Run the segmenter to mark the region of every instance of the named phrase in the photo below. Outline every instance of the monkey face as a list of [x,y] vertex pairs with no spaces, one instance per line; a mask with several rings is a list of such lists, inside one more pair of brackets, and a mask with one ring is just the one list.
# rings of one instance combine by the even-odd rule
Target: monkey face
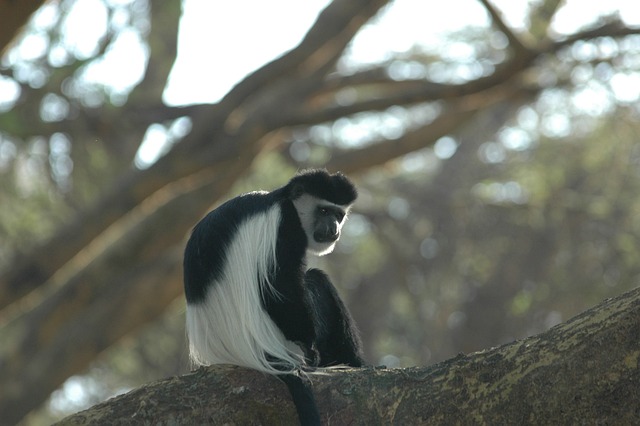
[[341,229],[346,213],[341,208],[328,205],[318,205],[314,214],[313,238],[317,243],[334,243],[339,239]]
[[321,256],[332,252],[340,236],[341,229],[346,220],[347,209],[309,195],[304,195],[293,201],[307,237],[307,241],[308,245],[307,250],[312,254]]

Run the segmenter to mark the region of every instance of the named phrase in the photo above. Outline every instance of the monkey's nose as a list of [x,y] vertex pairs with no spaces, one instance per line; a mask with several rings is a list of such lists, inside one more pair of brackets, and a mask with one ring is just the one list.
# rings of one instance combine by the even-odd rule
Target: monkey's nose
[[336,232],[315,232],[314,235],[314,239],[318,242],[323,243],[332,242],[337,241],[340,235],[339,231]]

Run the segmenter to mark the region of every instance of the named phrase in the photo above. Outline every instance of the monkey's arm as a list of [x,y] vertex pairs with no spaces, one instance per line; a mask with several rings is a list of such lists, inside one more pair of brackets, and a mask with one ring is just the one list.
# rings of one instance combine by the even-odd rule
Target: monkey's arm
[[265,294],[263,298],[266,311],[284,335],[286,339],[299,345],[303,351],[309,365],[316,366],[319,360],[317,351],[315,346],[316,336],[313,318],[304,293],[304,275],[306,267],[305,260],[307,241],[293,204],[285,202],[282,206],[282,215],[276,251],[277,269],[271,282],[278,294],[273,295]]

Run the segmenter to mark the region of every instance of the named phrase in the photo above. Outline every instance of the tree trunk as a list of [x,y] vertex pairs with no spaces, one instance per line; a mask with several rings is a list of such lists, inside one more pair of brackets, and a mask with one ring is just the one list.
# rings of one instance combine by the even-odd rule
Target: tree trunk
[[[590,424],[639,424],[640,418],[640,288],[608,300],[565,323],[539,335],[467,356],[463,355],[432,366],[401,369],[370,368],[337,370],[311,378],[325,424],[569,424],[586,422]],[[121,424],[133,421],[140,424],[293,424],[297,422],[294,408],[284,385],[276,379],[257,372],[231,366],[212,366],[183,376],[166,379],[140,388],[64,419],[60,425]]]

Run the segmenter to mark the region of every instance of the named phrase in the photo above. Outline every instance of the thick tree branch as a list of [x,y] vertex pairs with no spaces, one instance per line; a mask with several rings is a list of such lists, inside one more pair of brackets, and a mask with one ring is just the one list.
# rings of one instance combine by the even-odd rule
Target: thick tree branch
[[165,2],[153,3],[150,11],[151,25],[150,33],[147,38],[149,47],[149,58],[142,81],[134,89],[129,96],[129,102],[143,105],[155,102],[161,98],[177,54],[177,37],[179,26],[179,18],[181,14],[181,2],[167,1]]
[[[313,376],[314,390],[326,424],[568,424],[583,418],[594,424],[636,424],[640,418],[640,288],[615,298],[608,300],[565,323],[539,335],[489,350],[455,358],[429,367],[402,369],[351,369]],[[274,378],[252,371],[234,367],[216,366],[151,384],[64,419],[62,425],[117,424],[135,421],[140,423],[209,424],[295,424],[295,412],[285,387]]]
[[260,68],[248,76],[234,87],[220,102],[220,108],[214,115],[215,119],[221,119],[231,116],[233,111],[249,98],[275,82],[281,81],[286,77],[297,79],[313,75],[320,70],[328,71],[327,67],[331,62],[335,62],[348,43],[359,30],[389,0],[378,0],[374,1],[364,0],[353,1],[349,0],[336,0],[331,3],[322,11],[313,25],[299,45],[287,53]]

